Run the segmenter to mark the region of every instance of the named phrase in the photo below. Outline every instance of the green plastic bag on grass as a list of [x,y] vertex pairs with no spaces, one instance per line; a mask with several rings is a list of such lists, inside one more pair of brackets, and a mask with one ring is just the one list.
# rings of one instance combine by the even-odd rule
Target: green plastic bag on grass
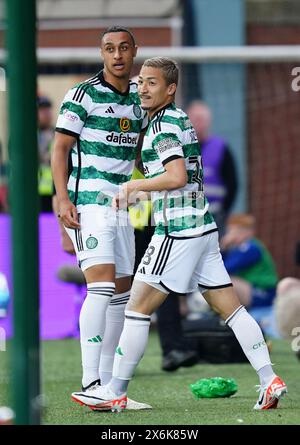
[[210,398],[225,397],[229,397],[236,393],[238,389],[236,381],[233,379],[227,379],[220,377],[215,377],[213,378],[207,378],[201,379],[194,383],[189,385],[192,392],[197,399],[202,398]]

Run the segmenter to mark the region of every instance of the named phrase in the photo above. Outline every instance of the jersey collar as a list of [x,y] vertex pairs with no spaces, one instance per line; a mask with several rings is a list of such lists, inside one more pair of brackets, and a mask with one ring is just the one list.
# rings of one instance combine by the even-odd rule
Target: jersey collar
[[98,78],[101,82],[101,84],[107,87],[113,91],[115,93],[122,96],[126,96],[129,94],[130,88],[130,84],[128,84],[128,87],[126,92],[121,92],[111,84],[105,80],[103,72],[103,70],[101,70],[98,74]]
[[176,109],[176,106],[174,102],[170,102],[172,103],[169,103],[155,112],[152,117],[151,120],[152,121],[157,115],[157,114],[166,109]]

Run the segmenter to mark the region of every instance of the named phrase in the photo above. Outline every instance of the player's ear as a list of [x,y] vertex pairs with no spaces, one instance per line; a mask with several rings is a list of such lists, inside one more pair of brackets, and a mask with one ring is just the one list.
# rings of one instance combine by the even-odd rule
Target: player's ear
[[100,46],[100,58],[103,60],[102,48]]
[[175,83],[173,83],[169,85],[168,88],[168,95],[173,96],[175,94],[177,87]]
[[136,57],[137,53],[138,47],[139,46],[135,45],[133,51],[133,57]]

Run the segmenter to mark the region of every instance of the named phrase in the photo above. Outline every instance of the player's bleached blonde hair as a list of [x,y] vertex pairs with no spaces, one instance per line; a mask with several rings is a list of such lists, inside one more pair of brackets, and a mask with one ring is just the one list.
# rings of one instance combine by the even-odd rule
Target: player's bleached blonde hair
[[147,67],[151,67],[160,69],[162,72],[167,85],[169,85],[173,83],[177,85],[178,84],[179,70],[177,63],[173,60],[165,57],[154,57],[148,59],[144,61],[143,66]]

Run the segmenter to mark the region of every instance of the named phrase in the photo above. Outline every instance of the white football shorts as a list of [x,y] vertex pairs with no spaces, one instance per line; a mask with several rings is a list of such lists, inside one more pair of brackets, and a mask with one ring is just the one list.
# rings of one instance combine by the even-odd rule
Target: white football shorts
[[155,287],[159,284],[159,290],[163,288],[167,291],[173,291],[180,294],[192,292],[198,289],[203,293],[208,290],[221,288],[231,286],[231,280],[225,268],[220,251],[218,239],[218,232],[216,231],[197,237],[191,238],[178,238],[167,235],[153,235],[153,236],[136,272],[135,279],[151,284]]
[[135,248],[134,229],[130,223],[128,213],[126,212],[117,212],[113,209],[109,207],[99,207],[91,209],[83,209],[78,215],[79,222],[82,228],[78,229],[73,229],[65,228],[72,241],[75,249],[78,262],[83,271],[92,266],[100,264],[115,264],[116,270],[116,277],[133,275],[135,256]]

